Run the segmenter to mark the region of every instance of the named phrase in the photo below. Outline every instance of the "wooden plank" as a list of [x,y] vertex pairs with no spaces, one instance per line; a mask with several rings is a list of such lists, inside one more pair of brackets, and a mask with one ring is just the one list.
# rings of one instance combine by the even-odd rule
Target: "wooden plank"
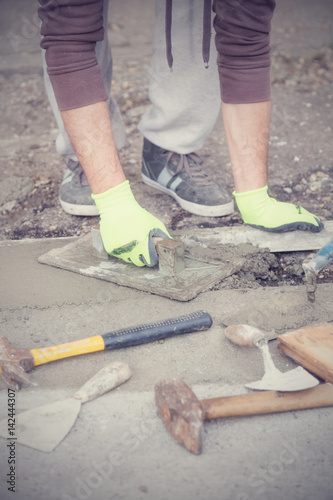
[[287,355],[326,381],[333,383],[333,326],[327,323],[323,323],[318,325],[303,328],[278,336],[279,345],[279,349]]
[[186,231],[176,231],[174,236],[184,240],[185,244],[189,245],[192,239],[203,244],[209,244],[210,241],[216,244],[231,244],[236,245],[246,243],[250,243],[260,248],[267,248],[272,252],[311,251],[319,250],[333,238],[333,221],[325,221],[323,230],[318,233],[313,233],[309,231],[295,231],[280,233],[276,233],[264,231],[245,225],[230,227],[218,227],[206,229],[186,229]]

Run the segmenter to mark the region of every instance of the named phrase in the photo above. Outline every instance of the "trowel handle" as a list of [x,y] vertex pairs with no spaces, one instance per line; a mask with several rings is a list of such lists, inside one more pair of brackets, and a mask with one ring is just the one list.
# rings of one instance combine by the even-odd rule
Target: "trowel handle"
[[317,273],[325,267],[331,262],[333,262],[333,238],[325,246],[321,248],[311,260],[302,266],[306,269],[312,269]]
[[103,368],[83,385],[76,393],[73,397],[80,400],[84,403],[98,397],[111,390],[128,380],[131,376],[131,369],[125,362],[116,361]]
[[247,347],[254,347],[258,346],[260,342],[268,342],[264,332],[257,328],[246,324],[240,324],[238,325],[230,325],[225,329],[224,334],[230,341],[237,345]]

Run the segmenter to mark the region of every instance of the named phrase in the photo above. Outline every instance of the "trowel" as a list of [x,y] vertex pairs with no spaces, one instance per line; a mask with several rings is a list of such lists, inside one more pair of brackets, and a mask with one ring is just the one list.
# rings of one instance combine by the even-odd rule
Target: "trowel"
[[19,443],[44,452],[51,452],[66,436],[74,424],[79,413],[82,404],[100,396],[123,383],[131,377],[131,371],[129,366],[125,363],[116,361],[103,368],[89,380],[75,393],[73,397],[60,401],[49,403],[39,407],[18,414],[15,419],[15,430],[8,430],[8,418],[3,419],[0,423],[0,436],[6,439],[11,439]]
[[84,276],[95,278],[166,297],[174,300],[189,301],[196,297],[199,293],[209,290],[241,268],[243,262],[236,258],[232,262],[196,257],[192,247],[185,249],[185,244],[181,240],[155,238],[154,242],[159,258],[158,266],[151,268],[146,266],[138,267],[111,256],[105,251],[98,225],[92,228],[91,233],[83,236],[72,242],[62,247],[53,249],[37,259],[41,263],[74,272]]
[[249,325],[244,324],[228,326],[224,332],[226,337],[236,345],[250,347],[258,347],[261,351],[263,356],[265,371],[263,379],[245,384],[247,388],[259,390],[289,391],[288,392],[301,390],[311,388],[319,384],[318,380],[300,366],[287,372],[281,372],[275,366],[269,351],[267,338],[264,332],[259,329]]

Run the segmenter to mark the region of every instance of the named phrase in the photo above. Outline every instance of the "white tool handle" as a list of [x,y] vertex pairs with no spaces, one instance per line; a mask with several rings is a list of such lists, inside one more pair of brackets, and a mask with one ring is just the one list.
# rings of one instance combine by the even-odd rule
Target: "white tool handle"
[[100,396],[118,386],[130,378],[132,374],[130,368],[125,362],[116,361],[103,368],[83,385],[75,394],[73,397],[84,403]]

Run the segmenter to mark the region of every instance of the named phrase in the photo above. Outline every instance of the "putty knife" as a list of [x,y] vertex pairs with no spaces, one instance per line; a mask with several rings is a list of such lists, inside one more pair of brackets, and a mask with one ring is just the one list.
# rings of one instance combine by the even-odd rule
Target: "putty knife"
[[[64,400],[51,403],[27,411],[17,415],[15,429],[15,437],[17,442],[44,452],[51,452],[66,436],[74,424],[81,408],[81,404],[91,400],[100,396],[123,383],[131,377],[131,371],[128,365],[122,362],[116,361],[104,367],[81,387],[72,397]],[[9,438],[8,433],[8,418],[4,418],[0,423],[0,437]]]
[[267,339],[264,333],[259,329],[249,325],[242,324],[240,325],[234,325],[230,326],[225,329],[225,336],[234,343],[241,346],[254,347],[258,347],[261,351],[263,356],[265,371],[263,378],[260,380],[245,384],[245,387],[258,390],[289,391],[287,392],[303,390],[314,387],[319,384],[318,380],[300,366],[287,372],[280,372],[274,364],[271,356],[269,350]]

